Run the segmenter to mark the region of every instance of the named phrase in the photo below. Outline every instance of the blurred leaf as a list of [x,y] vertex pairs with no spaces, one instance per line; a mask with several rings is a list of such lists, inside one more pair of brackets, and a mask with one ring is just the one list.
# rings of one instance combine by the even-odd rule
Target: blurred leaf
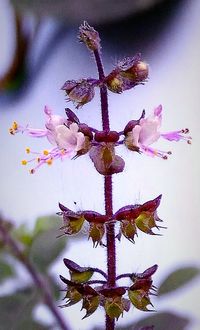
[[163,282],[158,289],[158,295],[162,296],[160,295],[166,294],[175,290],[176,290],[185,285],[191,281],[200,274],[200,269],[196,267],[184,267],[186,268],[181,268],[173,272],[169,275],[167,277]]
[[15,274],[13,269],[11,265],[9,265],[6,261],[2,260],[0,260],[0,283],[1,283],[8,278],[14,276],[14,274]]
[[34,307],[37,302],[37,295],[33,288],[26,288],[15,293],[11,295],[0,297],[0,330],[20,330],[24,329],[33,330],[37,329],[38,330],[43,330],[48,329],[33,320],[31,315]]
[[187,327],[189,323],[189,319],[185,317],[179,316],[170,312],[163,312],[161,313],[157,313],[141,320],[139,322],[130,324],[124,327],[117,327],[116,330],[138,330],[142,328],[140,327],[150,326],[154,325],[155,330],[185,330]]
[[61,222],[59,217],[57,216],[45,216],[43,217],[39,217],[36,221],[34,229],[34,236],[49,229],[53,229],[53,228],[57,229],[61,226]]
[[34,228],[32,232],[24,223],[17,228],[13,230],[13,234],[15,238],[26,246],[29,247],[31,246],[35,237],[41,233],[54,228],[55,228],[56,231],[60,226],[60,221],[59,217],[53,216],[47,216],[43,217],[40,217],[36,220]]
[[65,247],[66,243],[66,240],[57,238],[57,233],[55,229],[51,229],[37,235],[33,241],[33,242],[30,248],[29,255],[30,259],[34,264],[40,271],[45,272],[52,262],[58,257]]
[[14,238],[18,240],[20,242],[26,246],[31,246],[33,240],[33,236],[32,234],[25,224],[20,225],[17,229],[16,227],[13,231],[13,234]]

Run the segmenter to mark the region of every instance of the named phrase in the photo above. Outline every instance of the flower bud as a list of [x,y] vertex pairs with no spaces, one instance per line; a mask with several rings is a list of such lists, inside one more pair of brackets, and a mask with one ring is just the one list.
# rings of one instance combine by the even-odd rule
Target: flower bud
[[[156,235],[152,230],[154,228],[166,228],[157,225],[155,221],[162,221],[157,215],[157,209],[160,204],[161,199],[162,195],[159,195],[158,197],[145,203],[141,205],[128,205],[121,208],[113,215],[112,219],[120,221],[120,229],[122,234],[128,239],[134,243],[134,236],[137,235],[137,228],[147,234]],[[120,233],[119,235],[118,237],[120,237]]]
[[85,21],[84,22],[80,27],[79,30],[79,36],[78,34],[79,41],[85,43],[89,50],[93,51],[97,51],[100,50],[101,46],[100,45],[100,40],[99,33]]
[[75,234],[77,234],[81,229],[85,220],[84,216],[79,212],[76,213],[67,208],[61,204],[59,202],[59,206],[62,212],[59,212],[58,215],[62,215],[63,217],[63,225],[60,229],[64,231],[64,234],[70,235]]
[[77,81],[73,80],[69,80],[65,82],[61,89],[65,91],[67,95],[68,96],[67,101],[71,101],[75,104],[77,109],[92,100],[95,94],[94,89],[94,81],[89,79],[81,79]]
[[138,54],[131,58],[125,58],[121,61],[118,62],[116,68],[105,78],[105,82],[109,90],[115,93],[121,93],[124,91],[132,88],[139,84],[144,83],[148,76],[149,71],[148,69],[148,65],[144,62],[141,61],[141,56],[142,55]]
[[74,283],[68,280],[61,275],[60,274],[60,278],[66,285],[67,283],[67,288],[65,297],[63,298],[66,299],[66,298],[68,299],[66,303],[67,304],[65,304],[59,307],[68,307],[75,304],[81,300],[82,298],[82,294],[78,291],[78,287],[79,289],[80,285]]
[[114,147],[112,143],[106,143],[108,144],[104,144],[97,146],[93,146],[90,150],[90,157],[93,162],[96,169],[100,174],[105,175],[110,175],[115,173],[119,173],[123,171],[125,164],[124,160],[120,157],[116,155],[115,156],[115,152]]
[[137,309],[145,311],[149,311],[150,310],[146,307],[149,305],[153,306],[150,300],[149,295],[152,294],[151,290],[155,292],[155,288],[152,284],[153,282],[151,277],[156,271],[158,267],[159,266],[155,265],[147,269],[142,273],[138,274],[133,274],[132,279],[134,281],[133,285],[129,288],[128,293],[130,300],[132,303]]

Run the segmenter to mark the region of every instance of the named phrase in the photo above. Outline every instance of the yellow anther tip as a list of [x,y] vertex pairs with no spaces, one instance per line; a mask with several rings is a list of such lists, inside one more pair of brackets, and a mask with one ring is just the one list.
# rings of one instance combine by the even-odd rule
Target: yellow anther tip
[[18,129],[18,125],[16,121],[14,121],[12,127],[15,131],[16,130]]
[[26,160],[22,160],[21,163],[22,165],[26,165],[27,163],[27,161]]
[[49,151],[48,150],[44,150],[43,153],[44,155],[48,155],[49,153]]
[[26,153],[29,154],[30,152],[30,148],[28,146],[26,149]]
[[49,165],[52,165],[53,160],[51,159],[49,159],[45,162]]

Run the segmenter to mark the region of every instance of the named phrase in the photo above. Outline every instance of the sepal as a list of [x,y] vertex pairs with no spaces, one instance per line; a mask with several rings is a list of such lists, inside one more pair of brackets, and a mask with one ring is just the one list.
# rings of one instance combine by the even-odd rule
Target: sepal
[[77,264],[71,260],[66,258],[64,259],[63,259],[65,266],[69,269],[71,280],[77,283],[84,283],[88,281],[92,276],[94,272],[92,268],[90,267],[82,267]]

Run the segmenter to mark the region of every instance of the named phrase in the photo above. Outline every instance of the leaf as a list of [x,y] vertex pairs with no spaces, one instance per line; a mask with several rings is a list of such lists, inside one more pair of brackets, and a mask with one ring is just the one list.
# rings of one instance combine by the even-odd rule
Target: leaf
[[161,313],[157,313],[141,320],[139,322],[130,324],[124,327],[117,327],[116,330],[140,330],[142,326],[143,327],[150,327],[154,326],[154,330],[184,330],[188,329],[189,319],[185,317],[180,316],[170,312],[163,312]]
[[185,268],[181,268],[173,272],[169,275],[166,278],[163,282],[158,289],[158,295],[160,296],[168,293],[178,289],[190,282],[196,277],[199,275],[200,275],[200,269],[196,267],[183,267]]
[[14,276],[14,274],[15,274],[13,269],[11,265],[9,265],[6,261],[2,260],[0,260],[0,283],[2,283],[2,282],[10,277]]
[[29,254],[30,259],[33,263],[40,271],[45,272],[47,269],[51,264],[61,253],[64,249],[66,244],[66,240],[57,238],[57,234],[58,234],[55,229],[51,229],[37,235],[33,241],[33,242],[30,249]]
[[32,311],[36,304],[38,300],[36,292],[33,288],[25,288],[25,289],[18,291],[11,295],[0,297],[0,330],[20,330],[24,329],[35,330],[35,329],[39,330],[43,330],[47,329],[46,327],[41,325],[33,320],[31,315]]
[[25,224],[20,225],[18,228],[17,228],[13,230],[13,234],[14,238],[15,238],[23,244],[28,247],[32,244],[33,239],[33,235],[32,234]]
[[45,216],[43,217],[39,217],[36,221],[34,229],[34,236],[35,236],[40,233],[53,228],[58,229],[60,226],[60,220],[58,216]]

